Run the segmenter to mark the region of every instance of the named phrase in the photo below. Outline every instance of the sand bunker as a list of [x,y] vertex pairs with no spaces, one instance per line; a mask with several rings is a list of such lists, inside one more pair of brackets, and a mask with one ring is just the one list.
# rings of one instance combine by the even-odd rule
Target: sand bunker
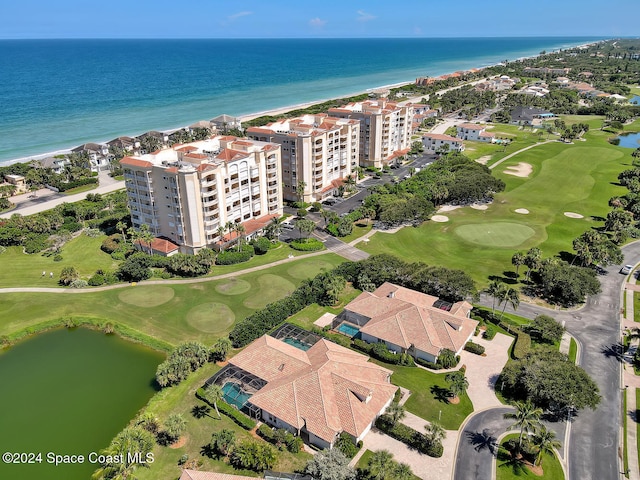
[[476,159],[476,163],[477,162],[483,165],[486,165],[491,158],[492,156],[490,155],[486,155]]
[[516,166],[511,166],[507,167],[504,171],[505,174],[513,175],[514,176],[526,178],[532,173],[532,167],[529,163],[521,162]]
[[442,205],[438,210],[438,212],[446,212],[455,210],[462,207],[456,205]]
[[518,208],[520,209],[516,209],[515,212],[521,214],[528,214],[530,213],[529,210],[528,210],[524,208]]
[[432,221],[442,223],[450,221],[448,220],[450,219],[446,216],[442,215],[435,215],[431,217],[431,219]]
[[472,204],[471,207],[472,209],[479,210],[486,210],[488,209],[488,205],[484,204]]
[[584,216],[580,214],[572,212],[564,212],[564,214],[566,217],[580,219],[580,218],[584,218]]

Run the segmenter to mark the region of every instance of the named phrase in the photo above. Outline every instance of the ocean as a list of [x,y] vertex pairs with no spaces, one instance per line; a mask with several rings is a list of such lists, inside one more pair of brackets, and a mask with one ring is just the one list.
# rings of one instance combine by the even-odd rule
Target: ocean
[[435,76],[459,70],[488,65],[598,40],[590,37],[477,38],[311,39],[226,40],[222,39],[185,40],[0,40],[0,164],[73,147],[89,141],[104,142],[121,135],[136,135],[152,129],[167,131],[224,113],[237,116],[314,101],[340,97],[387,85],[413,81],[416,77]]

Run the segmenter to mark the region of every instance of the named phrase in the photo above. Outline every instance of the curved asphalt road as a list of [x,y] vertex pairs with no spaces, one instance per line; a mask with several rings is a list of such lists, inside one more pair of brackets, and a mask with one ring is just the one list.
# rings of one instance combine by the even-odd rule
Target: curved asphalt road
[[[572,423],[570,436],[568,456],[568,478],[572,480],[616,480],[620,478],[620,468],[618,452],[621,417],[621,365],[616,354],[620,338],[620,291],[626,277],[618,273],[619,265],[606,268],[606,273],[600,276],[602,292],[596,296],[590,297],[583,308],[573,311],[554,311],[528,304],[521,304],[516,314],[529,318],[544,313],[552,315],[559,322],[564,322],[567,329],[581,344],[579,363],[592,377],[599,387],[602,400],[596,411],[582,410]],[[481,479],[491,479],[491,468],[492,454],[486,448],[476,452],[471,441],[480,437],[469,437],[464,431],[459,442],[454,473],[454,480]],[[465,429],[480,435],[486,429],[498,428],[497,417],[501,416],[500,409],[493,409],[479,414],[470,419]],[[625,263],[634,265],[640,262],[640,241],[623,247]]]

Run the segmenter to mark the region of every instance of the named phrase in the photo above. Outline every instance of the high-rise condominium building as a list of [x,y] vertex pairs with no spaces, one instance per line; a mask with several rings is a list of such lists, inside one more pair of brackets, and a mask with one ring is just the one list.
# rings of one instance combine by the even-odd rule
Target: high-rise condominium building
[[413,116],[413,108],[409,106],[404,106],[382,99],[350,103],[342,107],[329,109],[328,113],[333,117],[339,117],[360,120],[360,126],[359,165],[365,167],[381,167],[387,164],[399,155],[408,152],[411,146],[411,132]]
[[360,121],[355,120],[331,117],[324,114],[317,114],[282,120],[264,126],[247,128],[246,135],[250,138],[261,141],[278,143],[282,148],[282,174],[284,199],[294,201],[301,199],[307,202],[319,201],[332,195],[340,186],[345,178],[351,175],[358,163],[359,151]]
[[228,136],[220,136],[184,145],[178,145],[149,154],[133,157],[125,157],[120,162],[123,169],[133,225],[138,228],[146,224],[154,235],[165,237],[180,246],[181,252],[194,253],[205,247],[213,248],[228,241],[227,223],[242,223],[248,235],[258,230],[269,222],[272,217],[282,215],[281,147],[277,144],[249,140]]

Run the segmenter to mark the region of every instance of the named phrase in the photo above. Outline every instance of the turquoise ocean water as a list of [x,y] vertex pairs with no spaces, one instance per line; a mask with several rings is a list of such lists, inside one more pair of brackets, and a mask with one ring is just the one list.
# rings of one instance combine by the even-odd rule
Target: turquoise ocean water
[[225,113],[238,116],[296,104],[348,95],[385,85],[411,81],[420,76],[436,76],[457,70],[483,66],[597,40],[585,37],[534,38],[362,39],[177,40],[0,40],[0,163],[69,148],[90,141],[107,141],[120,135],[136,135],[151,129],[172,129]]

